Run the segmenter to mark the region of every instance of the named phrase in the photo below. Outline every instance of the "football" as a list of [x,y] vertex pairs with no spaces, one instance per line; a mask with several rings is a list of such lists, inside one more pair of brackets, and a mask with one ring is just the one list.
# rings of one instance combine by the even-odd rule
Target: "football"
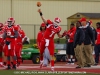
[[37,2],[37,7],[40,7],[41,6],[41,2]]

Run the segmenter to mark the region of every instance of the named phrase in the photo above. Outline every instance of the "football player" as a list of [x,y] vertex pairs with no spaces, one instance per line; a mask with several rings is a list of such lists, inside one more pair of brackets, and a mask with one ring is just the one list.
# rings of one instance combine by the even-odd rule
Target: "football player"
[[4,50],[4,54],[7,58],[7,69],[11,69],[11,64],[10,59],[11,61],[10,57],[12,57],[13,61],[13,65],[12,68],[15,69],[16,69],[16,61],[15,50],[16,42],[15,41],[18,36],[18,27],[14,24],[15,22],[14,18],[10,17],[9,19],[8,17],[7,23],[8,21],[8,25],[6,27],[5,25],[5,30],[3,38],[5,39]]
[[[61,21],[61,19],[57,17],[53,20],[55,21],[46,20],[43,16],[41,9],[38,9],[38,13],[39,12],[41,18],[46,25],[46,27],[47,25],[46,30],[43,37],[41,41],[41,46],[40,50],[41,48],[40,53],[40,68],[42,68],[43,62],[43,56],[44,50],[49,50],[50,56],[51,70],[52,71],[54,71],[54,38],[55,34],[59,35],[57,36],[61,38],[64,36],[60,34],[61,29],[60,25]],[[47,56],[48,58],[48,55]]]
[[0,67],[5,67],[3,66],[3,62],[2,57],[3,59],[2,55],[4,43],[3,34],[4,34],[3,23],[0,23]]
[[19,66],[22,62],[21,53],[23,42],[22,41],[23,37],[25,42],[26,39],[25,38],[26,36],[23,30],[22,30],[20,25],[17,25],[18,29],[18,36],[16,40],[16,44],[15,51],[17,59],[17,66]]

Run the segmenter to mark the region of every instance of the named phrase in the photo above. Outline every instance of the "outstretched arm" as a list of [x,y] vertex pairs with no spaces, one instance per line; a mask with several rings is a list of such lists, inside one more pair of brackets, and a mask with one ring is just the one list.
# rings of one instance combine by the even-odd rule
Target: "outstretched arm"
[[65,30],[61,36],[60,32],[57,33],[57,34],[59,38],[63,38],[66,34],[67,31]]
[[46,25],[47,23],[47,21],[43,16],[41,9],[38,9],[39,15],[40,13],[41,18]]
[[64,37],[59,33],[57,33],[58,37],[60,38]]

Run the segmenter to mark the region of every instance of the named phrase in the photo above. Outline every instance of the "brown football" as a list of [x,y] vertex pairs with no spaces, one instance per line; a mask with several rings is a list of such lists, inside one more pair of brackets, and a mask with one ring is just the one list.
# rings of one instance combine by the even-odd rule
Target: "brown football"
[[41,6],[41,2],[37,2],[37,7],[40,7]]

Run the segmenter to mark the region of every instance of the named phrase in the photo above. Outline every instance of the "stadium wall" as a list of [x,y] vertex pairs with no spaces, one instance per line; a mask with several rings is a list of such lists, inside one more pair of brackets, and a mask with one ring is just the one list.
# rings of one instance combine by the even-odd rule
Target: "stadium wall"
[[39,30],[39,26],[36,27],[36,29],[37,31],[34,31],[34,25],[38,25],[42,23],[42,21],[37,11],[38,7],[36,5],[37,1],[41,1],[42,5],[41,8],[46,19],[50,19],[52,20],[56,17],[60,17],[62,21],[61,25],[63,25],[62,27],[63,31],[67,29],[67,17],[68,17],[78,12],[83,12],[98,13],[100,12],[99,7],[100,3],[99,0],[0,0],[0,8],[1,10],[0,15],[1,19],[0,17],[0,22],[4,22],[3,23],[7,20],[7,18],[12,16],[13,17],[15,18],[17,24],[21,24],[22,28],[26,33],[27,36],[31,39],[37,38],[36,37],[36,35],[38,31]]

